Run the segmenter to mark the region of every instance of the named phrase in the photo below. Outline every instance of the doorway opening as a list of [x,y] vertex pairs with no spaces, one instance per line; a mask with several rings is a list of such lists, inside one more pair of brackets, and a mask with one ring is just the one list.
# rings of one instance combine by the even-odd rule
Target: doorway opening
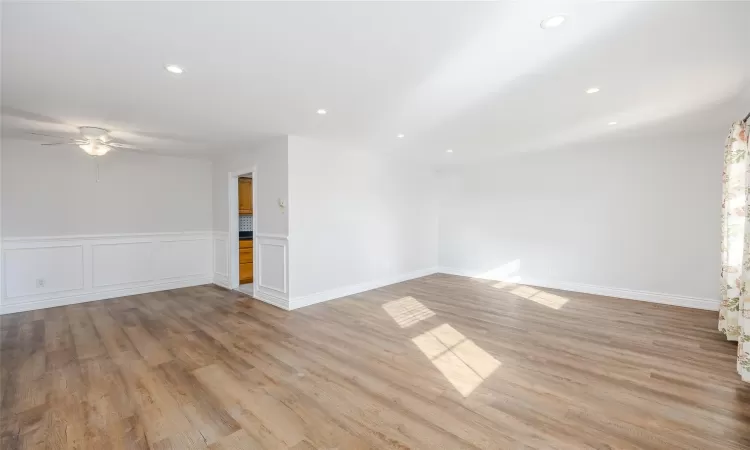
[[237,289],[242,292],[252,296],[254,293],[254,260],[253,229],[254,214],[253,201],[253,173],[238,176],[237,181],[237,209],[234,213],[237,215],[238,233],[238,276],[239,284]]
[[259,182],[257,167],[250,167],[228,173],[228,189],[229,251],[229,288],[255,297],[255,290],[259,283],[260,263],[254,242],[257,236],[258,214],[257,203]]

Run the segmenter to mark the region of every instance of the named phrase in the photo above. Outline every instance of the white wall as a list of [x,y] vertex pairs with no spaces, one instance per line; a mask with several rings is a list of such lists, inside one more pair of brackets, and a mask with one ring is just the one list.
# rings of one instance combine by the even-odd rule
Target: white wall
[[531,284],[633,298],[715,308],[718,292],[720,207],[723,135],[704,135],[616,142],[509,157],[481,167],[452,169],[442,174],[444,188],[441,195],[440,234],[440,264],[443,271],[498,279],[509,277]]
[[[253,208],[255,224],[253,232],[256,297],[284,308],[288,308],[289,287],[288,250],[289,216],[288,185],[288,141],[286,136],[268,140],[250,147],[246,150],[226,155],[214,162],[213,181],[214,268],[214,283],[227,287],[231,286],[231,272],[237,270],[237,251],[233,247],[230,235],[231,230],[229,209],[230,173],[241,174],[237,172],[255,170],[253,178],[254,203]],[[285,203],[285,208],[279,207],[279,199]],[[231,216],[236,217],[238,211],[234,210]],[[231,188],[236,193],[236,183]]]
[[434,173],[428,166],[419,167],[384,154],[341,147],[331,143],[299,137],[289,137],[290,238],[292,308],[330,299],[433,272],[437,264],[437,200]]
[[256,233],[268,233],[288,236],[289,225],[287,212],[278,207],[277,200],[281,198],[286,200],[288,196],[288,171],[287,136],[267,140],[243,151],[227,154],[214,161],[213,168],[213,229],[229,232],[228,194],[228,176],[230,172],[247,169],[257,168],[258,172],[255,176],[253,182],[256,193],[254,208],[257,229]]
[[95,162],[81,151],[64,147],[45,147],[26,141],[2,140],[2,177],[3,279],[0,313],[19,311],[207,283],[212,279],[211,244],[212,207],[211,202],[211,163],[207,161],[113,152],[100,159],[100,181],[96,182]]
[[3,232],[4,237],[142,233],[211,230],[211,165],[209,161],[113,152],[99,159],[99,182],[96,182],[96,161],[81,150],[71,147],[45,147],[33,142],[14,140],[3,140],[2,188]]

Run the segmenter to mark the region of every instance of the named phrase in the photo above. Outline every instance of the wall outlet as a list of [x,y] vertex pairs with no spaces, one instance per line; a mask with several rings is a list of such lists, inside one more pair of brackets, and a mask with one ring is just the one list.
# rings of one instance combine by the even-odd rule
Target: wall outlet
[[37,288],[41,288],[45,287],[45,280],[42,278],[40,278],[36,280],[36,286]]

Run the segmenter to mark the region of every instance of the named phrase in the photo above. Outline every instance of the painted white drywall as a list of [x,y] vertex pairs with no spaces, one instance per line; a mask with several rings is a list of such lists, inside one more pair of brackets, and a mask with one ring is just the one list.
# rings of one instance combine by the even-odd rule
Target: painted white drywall
[[3,257],[0,313],[21,311],[209,283],[212,279],[211,251],[212,247],[212,166],[210,161],[113,152],[99,159],[99,182],[97,182],[95,161],[80,150],[66,147],[43,147],[33,142],[4,139],[2,143],[2,197]]
[[435,269],[437,262],[437,201],[434,171],[427,166],[419,166],[380,152],[357,150],[318,140],[291,136],[289,140],[289,178],[290,202],[293,206],[290,216],[290,271],[292,308],[358,291],[358,287],[372,288]]
[[33,142],[4,139],[2,159],[2,225],[4,237],[14,237],[204,231],[211,230],[212,174],[210,161],[113,152],[99,159],[99,182],[96,182],[96,167],[94,159],[77,148],[63,146],[45,147]]
[[[214,264],[214,282],[225,287],[232,287],[232,273],[238,270],[238,252],[232,244],[229,203],[229,193],[232,188],[236,197],[236,180],[230,185],[230,174],[239,175],[254,170],[253,176],[254,260],[254,282],[256,298],[288,309],[289,278],[288,237],[289,230],[288,171],[288,140],[285,136],[267,140],[251,146],[246,150],[226,155],[214,162],[213,184]],[[237,217],[238,211],[234,210],[231,214],[233,218]],[[280,200],[285,204],[280,208]]]
[[229,232],[228,193],[228,181],[229,173],[239,170],[257,168],[258,172],[254,178],[253,185],[255,193],[254,214],[257,228],[253,232],[275,234],[287,236],[289,228],[287,212],[278,206],[278,199],[287,200],[288,196],[288,169],[287,136],[270,139],[250,147],[246,150],[227,154],[214,161],[213,176],[213,227],[215,231]]
[[716,299],[718,294],[720,208],[723,134],[692,136],[686,135],[604,143],[504,158],[480,167],[450,169],[441,174],[442,183],[440,221],[440,265],[445,271],[470,274],[487,274],[490,278],[519,277],[521,282],[561,285],[580,284],[710,299]]

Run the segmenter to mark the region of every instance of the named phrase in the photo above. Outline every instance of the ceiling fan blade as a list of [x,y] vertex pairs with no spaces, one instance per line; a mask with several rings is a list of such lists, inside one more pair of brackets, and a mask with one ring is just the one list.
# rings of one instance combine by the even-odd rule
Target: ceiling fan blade
[[40,133],[33,132],[29,132],[28,134],[40,136],[49,137],[60,139],[69,139],[69,137],[64,136],[52,135]]
[[116,148],[114,149],[118,152],[125,152],[142,154],[155,155],[159,153],[154,151],[135,148]]
[[66,145],[77,145],[76,143],[70,142],[60,142],[56,143],[43,143],[40,145],[47,146]]
[[134,145],[122,143],[113,142],[109,142],[104,145],[106,145],[114,148],[129,149],[133,149],[138,150],[138,147],[134,146]]
[[152,149],[132,148],[113,148],[113,152],[120,152],[138,154],[142,155],[159,156],[174,156],[173,154],[167,153],[157,150]]

